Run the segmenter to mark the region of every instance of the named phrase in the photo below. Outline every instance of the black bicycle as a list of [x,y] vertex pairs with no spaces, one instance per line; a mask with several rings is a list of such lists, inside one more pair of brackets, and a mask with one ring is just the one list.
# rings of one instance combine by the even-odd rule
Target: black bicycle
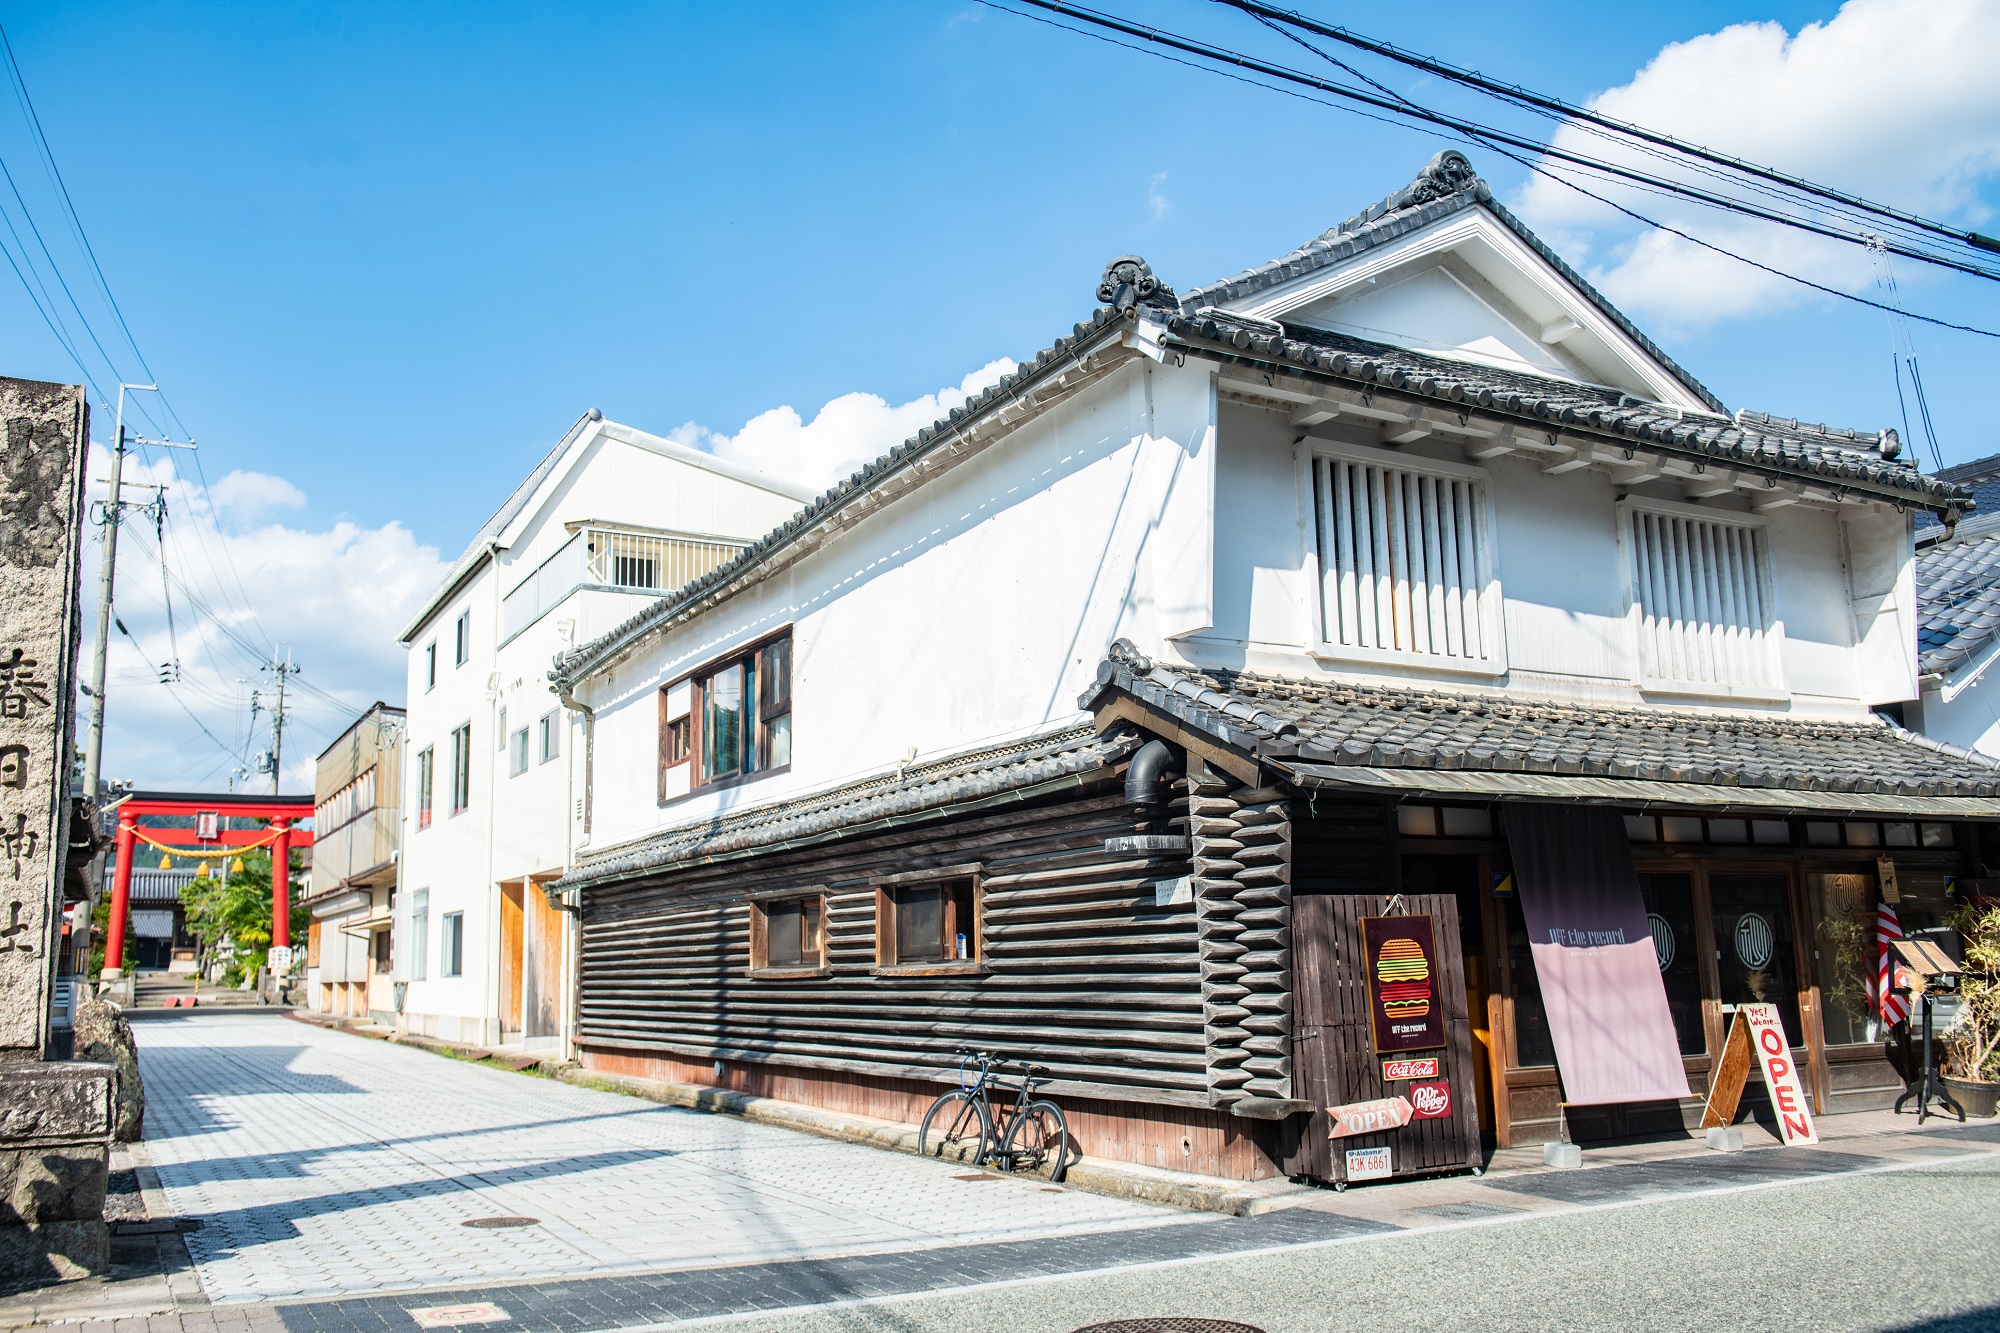
[[[987,1163],[1009,1172],[1024,1170],[1038,1174],[1046,1168],[1050,1181],[1061,1184],[1072,1161],[1073,1143],[1063,1111],[1051,1100],[1034,1098],[1034,1089],[1047,1082],[1048,1068],[1021,1061],[1015,1068],[1021,1081],[1011,1091],[999,1081],[1005,1071],[1005,1058],[990,1052],[960,1048],[960,1086],[939,1096],[926,1113],[919,1130],[919,1151],[922,1155],[976,1166]],[[1012,1106],[998,1105],[1000,1123],[995,1125],[995,1092],[1004,1098],[1012,1091]]]

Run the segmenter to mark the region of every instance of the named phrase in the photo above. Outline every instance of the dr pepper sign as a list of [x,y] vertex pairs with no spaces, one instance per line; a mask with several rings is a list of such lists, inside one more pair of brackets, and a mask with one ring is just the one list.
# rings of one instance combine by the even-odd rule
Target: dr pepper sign
[[1362,918],[1361,925],[1366,958],[1371,1022],[1376,1053],[1388,1054],[1435,1049],[1446,1045],[1446,1032],[1439,988],[1433,917],[1427,915]]

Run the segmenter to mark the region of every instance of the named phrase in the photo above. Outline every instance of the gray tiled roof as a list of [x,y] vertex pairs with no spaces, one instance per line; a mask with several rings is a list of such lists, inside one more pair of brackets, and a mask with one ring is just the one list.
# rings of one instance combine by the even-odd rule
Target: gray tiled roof
[[1241,299],[1325,267],[1338,264],[1471,207],[1481,204],[1686,388],[1719,413],[1728,411],[1719,399],[1647,337],[1628,318],[1523,223],[1495,200],[1491,191],[1462,154],[1450,149],[1439,152],[1409,185],[1288,254],[1228,278],[1193,289],[1182,301],[1185,310]]
[[952,755],[903,770],[885,772],[812,795],[763,804],[670,827],[641,839],[583,854],[577,867],[555,886],[561,889],[586,886],[737,854],[845,836],[994,799],[1019,799],[1035,788],[1068,784],[1101,772],[1128,755],[1137,743],[1129,736],[1099,736],[1089,725],[1080,723],[1004,745]]
[[1079,702],[1090,708],[1109,690],[1119,690],[1237,749],[1260,755],[1282,770],[1292,763],[1402,769],[1569,775],[1705,785],[1920,796],[2000,796],[2000,764],[1878,722],[1814,720],[1662,707],[1631,708],[1289,678],[1238,671],[1201,671],[1152,663],[1121,641],[1100,669],[1098,686]]
[[1167,315],[1168,342],[1209,348],[1263,362],[1284,362],[1364,385],[1382,386],[1415,397],[1599,433],[1608,437],[1665,446],[1692,456],[1837,484],[1848,481],[1905,494],[1920,503],[1947,506],[1964,503],[1963,488],[1928,477],[1902,459],[1883,456],[1876,434],[1805,424],[1760,413],[1744,412],[1734,418],[1687,413],[1612,390],[1563,379],[1495,368],[1303,326],[1282,325],[1283,335],[1272,333],[1268,321],[1238,319],[1209,309],[1193,315]]
[[[881,482],[952,442],[962,429],[1064,373],[1086,348],[1120,336],[1144,314],[1169,324],[1169,338],[1187,347],[1299,375],[1307,368],[1364,385],[1569,427],[1788,475],[1816,478],[1834,486],[1849,480],[1939,509],[1963,507],[1965,491],[1931,479],[1873,448],[1880,435],[1812,426],[1747,411],[1735,418],[1687,413],[1574,381],[1501,370],[1301,327],[1273,336],[1267,323],[1236,319],[1203,308],[1206,303],[1259,289],[1359,251],[1334,252],[1351,241],[1366,248],[1478,202],[1490,208],[1704,401],[1723,411],[1718,400],[1679,368],[1484,190],[1450,185],[1458,171],[1440,154],[1410,186],[1293,254],[1178,299],[1163,286],[1133,304],[1105,305],[1015,371],[827,491],[732,559],[681,589],[648,604],[625,622],[558,658],[552,680],[574,682],[647,634],[693,612],[747,573],[776,558]],[[1105,277],[1120,267],[1145,269],[1143,261],[1127,256],[1113,261]],[[1100,287],[1100,300],[1112,300],[1109,285]]]
[[1918,551],[1916,563],[1919,669],[1926,675],[1947,675],[1959,669],[2000,636],[2000,513],[1962,523],[1952,537]]

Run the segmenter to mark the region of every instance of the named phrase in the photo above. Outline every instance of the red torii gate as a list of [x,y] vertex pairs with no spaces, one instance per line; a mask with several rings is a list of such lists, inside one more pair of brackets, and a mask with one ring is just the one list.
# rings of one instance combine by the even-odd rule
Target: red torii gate
[[[113,980],[121,975],[138,818],[148,815],[193,817],[197,828],[147,829],[149,843],[196,848],[252,847],[269,841],[272,849],[273,947],[289,947],[289,853],[294,841],[310,845],[314,833],[294,827],[296,822],[313,816],[313,797],[154,792],[133,792],[115,803],[119,818],[116,839],[117,863],[102,979]],[[268,830],[231,830],[220,827],[226,819],[258,819],[270,821]],[[199,825],[202,815],[217,816],[216,836],[203,839]]]

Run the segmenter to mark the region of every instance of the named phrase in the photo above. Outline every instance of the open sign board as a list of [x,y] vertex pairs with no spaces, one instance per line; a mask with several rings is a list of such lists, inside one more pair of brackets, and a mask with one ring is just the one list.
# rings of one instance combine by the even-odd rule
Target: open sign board
[[1414,1109],[1409,1100],[1401,1096],[1326,1108],[1331,1122],[1330,1138],[1336,1139],[1400,1128],[1410,1123],[1414,1116]]
[[1804,1146],[1818,1143],[1812,1117],[1776,1004],[1766,1003],[1739,1003],[1722,1055],[1711,1081],[1710,1095],[1702,1123],[1704,1127],[1724,1127],[1733,1122],[1747,1080],[1753,1054],[1762,1072],[1785,1146]]

